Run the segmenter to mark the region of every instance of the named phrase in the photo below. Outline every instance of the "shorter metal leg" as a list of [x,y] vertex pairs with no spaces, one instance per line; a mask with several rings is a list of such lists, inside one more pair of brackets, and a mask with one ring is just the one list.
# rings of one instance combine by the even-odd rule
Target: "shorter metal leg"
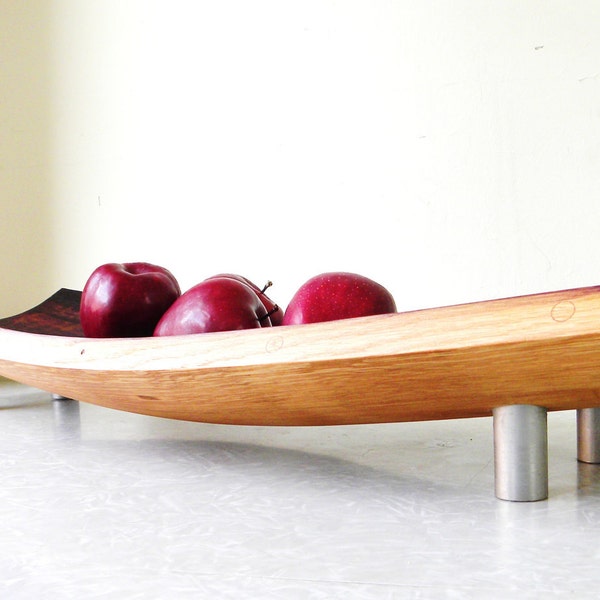
[[494,409],[493,413],[495,476],[495,494],[500,499],[512,501],[537,501],[548,498],[548,454],[547,431],[547,412],[546,408],[530,405],[511,405]]
[[52,400],[56,401],[71,400],[73,399],[69,398],[68,398],[59,394],[52,393],[54,394],[50,395],[52,396]]
[[577,409],[577,458],[580,462],[591,463],[595,464],[600,462],[600,408]]
[[62,440],[76,440],[81,438],[81,430],[80,403],[61,396],[52,403],[54,418],[54,429],[56,438]]

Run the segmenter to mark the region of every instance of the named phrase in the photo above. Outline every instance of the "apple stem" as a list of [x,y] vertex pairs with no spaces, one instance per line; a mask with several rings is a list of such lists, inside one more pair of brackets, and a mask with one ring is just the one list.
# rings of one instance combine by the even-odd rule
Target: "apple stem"
[[259,318],[259,321],[262,321],[269,317],[280,309],[278,305],[276,303],[270,311],[269,311],[263,316]]
[[268,280],[260,292],[264,294],[267,289],[273,285],[273,283],[269,280]]

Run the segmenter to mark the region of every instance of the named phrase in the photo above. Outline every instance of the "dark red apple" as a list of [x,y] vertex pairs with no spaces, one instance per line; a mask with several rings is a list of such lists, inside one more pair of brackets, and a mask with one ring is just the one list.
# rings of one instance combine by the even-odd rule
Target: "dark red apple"
[[179,297],[160,319],[154,331],[154,336],[179,335],[258,328],[272,325],[268,312],[258,295],[250,286],[243,282],[230,277],[214,277],[206,280],[194,286]]
[[274,326],[281,325],[283,320],[283,309],[276,304],[265,292],[273,284],[269,280],[263,288],[260,288],[247,278],[240,275],[228,273],[224,273],[208,278],[210,279],[223,277],[230,278],[243,282],[250,286],[258,295],[270,315],[271,323]]
[[393,313],[397,311],[395,302],[391,293],[380,284],[359,274],[343,272],[328,272],[315,276],[304,283],[293,296],[284,314],[283,325],[288,325],[312,323],[380,314]]
[[80,306],[80,319],[84,335],[90,337],[134,337],[151,336],[157,323],[164,313],[181,294],[180,286],[171,272],[163,267],[143,262],[111,263],[102,265],[93,271],[83,289]]

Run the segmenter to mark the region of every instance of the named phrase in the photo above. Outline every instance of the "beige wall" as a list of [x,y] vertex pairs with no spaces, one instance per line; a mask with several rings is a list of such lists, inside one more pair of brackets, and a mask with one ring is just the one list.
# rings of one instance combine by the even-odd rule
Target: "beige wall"
[[11,314],[38,301],[53,283],[54,263],[52,232],[49,227],[53,199],[52,186],[52,129],[50,106],[51,71],[49,62],[50,36],[48,24],[50,18],[46,3],[32,2],[0,2],[0,264],[0,314]]
[[274,280],[273,296],[284,305],[296,287],[312,274],[329,269],[355,270],[378,279],[394,292],[401,310],[600,282],[600,49],[598,1],[528,1],[386,2],[375,0],[279,2],[230,0],[225,2],[89,0],[0,2],[0,41],[3,99],[0,103],[1,314],[24,308],[60,286],[81,287],[94,266],[107,261],[150,260],[171,268],[185,288],[219,271],[237,271],[259,282]]

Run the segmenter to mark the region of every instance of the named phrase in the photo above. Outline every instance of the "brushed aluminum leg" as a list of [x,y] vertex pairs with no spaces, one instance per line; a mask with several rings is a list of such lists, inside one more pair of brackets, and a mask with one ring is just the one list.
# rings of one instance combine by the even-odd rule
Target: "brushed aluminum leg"
[[600,408],[577,409],[577,458],[580,462],[597,464],[595,463],[600,463]]
[[548,498],[548,454],[547,431],[547,410],[542,407],[527,405],[511,405],[493,409],[495,477],[495,494],[500,499],[512,501],[537,501]]
[[52,402],[54,417],[54,429],[56,438],[64,441],[71,440],[77,440],[81,438],[81,430],[80,403],[61,396],[53,399],[58,401]]

